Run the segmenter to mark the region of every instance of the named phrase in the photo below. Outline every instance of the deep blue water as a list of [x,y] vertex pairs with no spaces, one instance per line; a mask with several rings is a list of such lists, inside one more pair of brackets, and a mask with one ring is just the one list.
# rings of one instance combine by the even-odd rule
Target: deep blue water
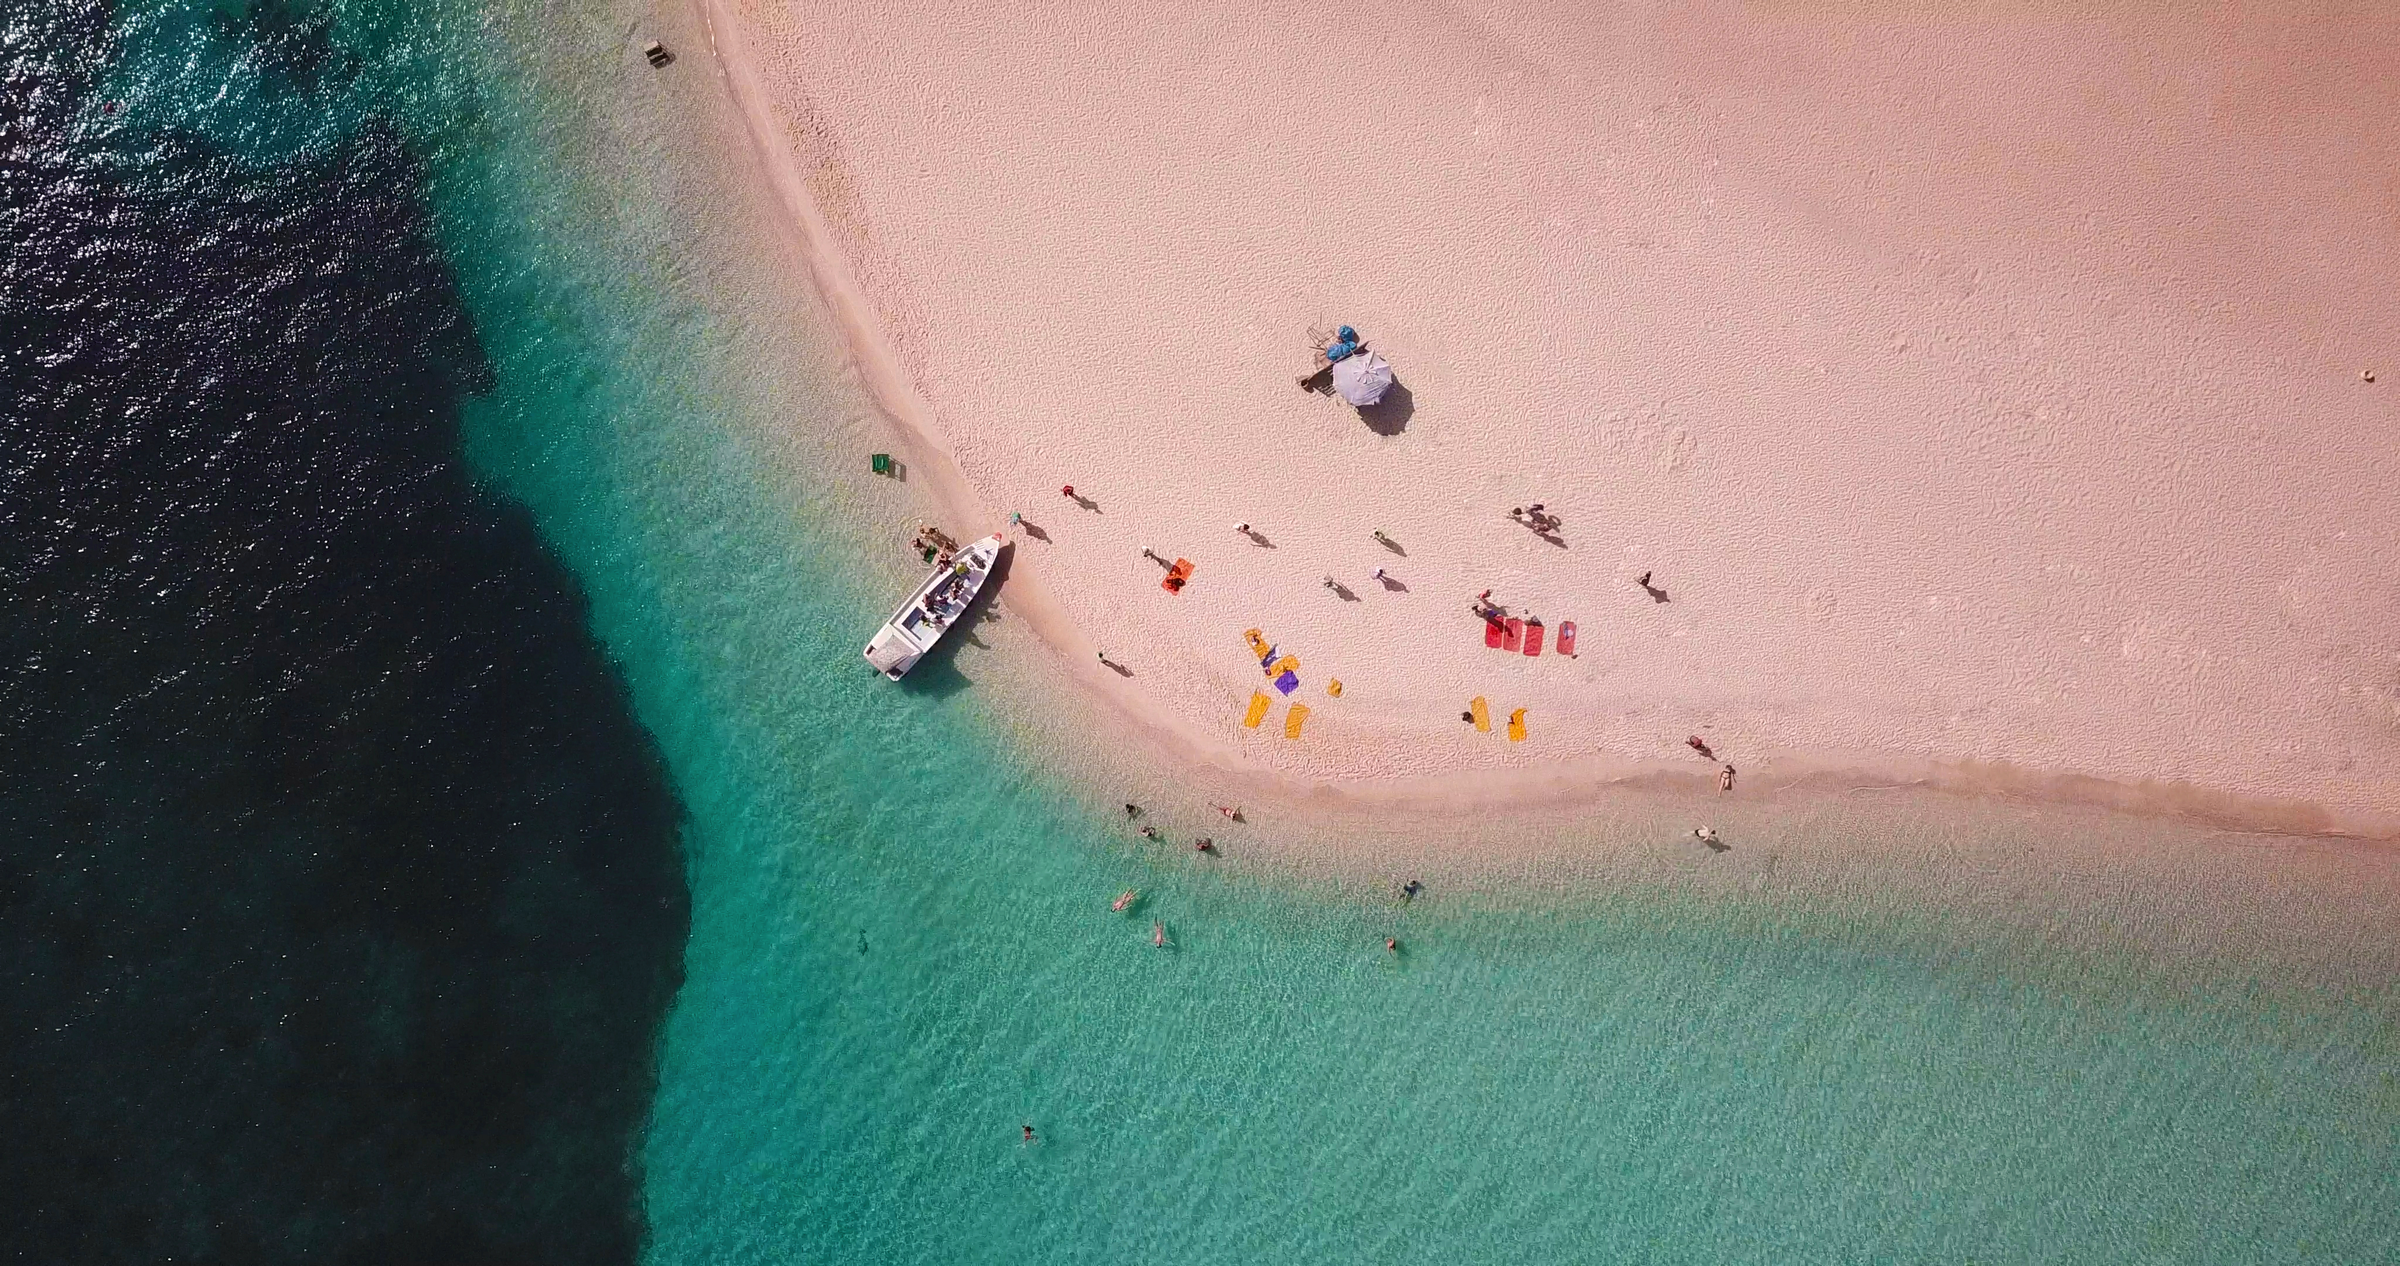
[[[35,0],[0,25],[0,897],[0,1238],[15,1261],[630,1261],[643,1235],[633,1154],[654,1082],[657,1030],[676,988],[688,919],[675,796],[617,674],[584,626],[585,600],[519,508],[478,486],[459,460],[460,407],[493,377],[424,213],[425,172],[398,128],[374,115],[267,161],[174,125],[122,128],[100,89],[114,49],[109,7],[84,0]],[[357,69],[305,6],[200,10],[281,92],[322,93]]]

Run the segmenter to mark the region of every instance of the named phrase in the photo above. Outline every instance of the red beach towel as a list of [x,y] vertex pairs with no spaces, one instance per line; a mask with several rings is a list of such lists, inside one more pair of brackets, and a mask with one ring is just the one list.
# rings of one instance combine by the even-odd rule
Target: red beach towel
[[1542,652],[1546,628],[1537,620],[1528,620],[1524,630],[1524,654],[1529,657],[1538,657]]
[[1576,624],[1571,621],[1562,622],[1557,639],[1555,650],[1562,655],[1573,657],[1576,634]]
[[1520,649],[1523,626],[1523,620],[1512,617],[1505,621],[1501,647],[1504,651],[1515,652]]
[[1486,647],[1496,649],[1501,647],[1503,643],[1504,630],[1501,622],[1495,619],[1486,619]]

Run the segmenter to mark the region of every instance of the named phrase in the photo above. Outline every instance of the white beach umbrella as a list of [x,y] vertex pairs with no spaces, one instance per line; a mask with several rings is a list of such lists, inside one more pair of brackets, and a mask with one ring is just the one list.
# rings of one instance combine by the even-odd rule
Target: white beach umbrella
[[1393,381],[1393,373],[1389,363],[1373,352],[1359,352],[1335,363],[1331,373],[1333,386],[1344,400],[1356,407],[1370,406],[1382,399]]

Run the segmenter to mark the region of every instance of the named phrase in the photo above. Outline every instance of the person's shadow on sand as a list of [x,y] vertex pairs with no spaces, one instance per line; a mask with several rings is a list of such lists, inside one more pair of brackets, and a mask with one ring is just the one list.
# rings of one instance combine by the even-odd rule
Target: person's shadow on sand
[[1358,408],[1357,412],[1370,430],[1381,436],[1396,436],[1402,433],[1412,418],[1415,408],[1413,394],[1407,386],[1395,378],[1382,398],[1375,404]]

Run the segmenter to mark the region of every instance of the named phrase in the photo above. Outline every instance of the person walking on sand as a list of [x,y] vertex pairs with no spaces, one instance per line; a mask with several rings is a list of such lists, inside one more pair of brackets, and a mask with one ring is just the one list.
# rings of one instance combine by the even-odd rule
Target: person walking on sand
[[1388,546],[1394,543],[1392,540],[1382,529],[1378,528],[1371,533],[1372,537],[1377,541]]
[[1069,485],[1063,485],[1061,489],[1062,496],[1072,499],[1076,499],[1076,491],[1070,483]]
[[1734,786],[1736,768],[1729,764],[1725,764],[1722,769],[1719,778],[1719,787],[1721,791],[1730,792]]
[[1114,669],[1116,666],[1104,650],[1098,650],[1096,653],[1098,661],[1104,666]]

